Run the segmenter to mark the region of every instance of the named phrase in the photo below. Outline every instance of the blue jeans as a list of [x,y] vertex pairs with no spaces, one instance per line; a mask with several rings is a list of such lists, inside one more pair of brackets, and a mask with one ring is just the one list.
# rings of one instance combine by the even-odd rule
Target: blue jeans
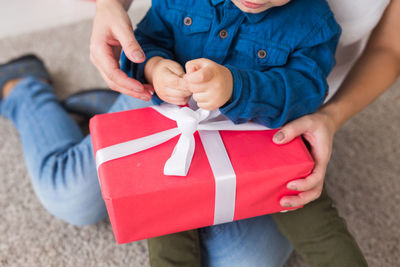
[[[76,225],[83,225],[92,224],[104,218],[107,214],[99,186],[90,136],[84,137],[79,128],[60,105],[54,94],[51,86],[32,78],[27,78],[19,82],[7,98],[2,101],[0,105],[1,114],[13,122],[19,133],[22,143],[26,165],[30,174],[35,193],[45,208],[53,215],[69,223]],[[291,245],[279,232],[270,215],[216,226],[207,227],[200,230],[200,237],[202,248],[202,256],[206,266],[282,266],[292,250]],[[148,106],[152,103],[135,99],[121,94],[109,112],[140,108]]]

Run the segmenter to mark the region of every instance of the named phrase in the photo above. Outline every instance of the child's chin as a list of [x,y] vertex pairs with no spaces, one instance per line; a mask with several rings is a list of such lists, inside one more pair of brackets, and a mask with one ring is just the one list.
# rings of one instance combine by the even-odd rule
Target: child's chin
[[264,11],[269,8],[262,7],[255,9],[249,8],[243,5],[239,2],[240,3],[236,3],[234,2],[237,7],[242,11],[246,13],[250,13],[254,14],[263,12]]
[[248,13],[250,13],[255,14],[260,13],[266,10],[265,8],[253,9],[252,9],[246,7],[242,7],[244,8],[240,8],[243,12]]

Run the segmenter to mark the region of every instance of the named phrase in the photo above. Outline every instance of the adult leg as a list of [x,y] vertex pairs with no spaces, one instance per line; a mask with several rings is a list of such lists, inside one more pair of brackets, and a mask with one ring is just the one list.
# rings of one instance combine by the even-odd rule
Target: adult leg
[[336,208],[333,207],[333,203],[324,189],[320,198],[298,210],[286,213],[274,214],[272,216],[281,232],[289,239],[297,253],[302,256],[309,266],[338,267],[347,267],[368,266],[364,257],[355,240],[348,230],[345,222],[339,215]]
[[[59,218],[75,225],[82,225],[94,223],[106,216],[106,210],[101,195],[91,143],[90,136],[84,138],[77,124],[72,120],[61,106],[56,98],[50,85],[34,78],[30,77],[20,81],[6,98],[1,101],[1,114],[13,122],[19,133],[22,143],[26,165],[30,174],[34,190],[42,204],[50,213]],[[113,111],[145,106],[149,103],[121,96],[112,107]]]

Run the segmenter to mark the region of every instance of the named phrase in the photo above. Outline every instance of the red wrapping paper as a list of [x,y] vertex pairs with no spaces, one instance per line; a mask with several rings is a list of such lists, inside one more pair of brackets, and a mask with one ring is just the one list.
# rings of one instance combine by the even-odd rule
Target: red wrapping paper
[[[178,140],[179,136],[157,146],[135,154],[103,163],[98,170],[100,185],[116,240],[120,244],[163,235],[212,225],[214,216],[215,183],[213,174],[197,131],[195,134],[196,148],[187,177],[163,175],[164,164],[170,156]],[[294,195],[299,192],[287,190],[286,185],[289,181],[307,176],[313,169],[313,160],[300,137],[288,144],[278,146],[271,141],[276,130],[264,131],[219,131],[236,174],[236,195],[234,221],[282,211],[279,201],[284,195]],[[177,127],[176,122],[165,117],[150,107],[135,110],[98,115],[90,120],[90,129],[94,152],[106,147]]]

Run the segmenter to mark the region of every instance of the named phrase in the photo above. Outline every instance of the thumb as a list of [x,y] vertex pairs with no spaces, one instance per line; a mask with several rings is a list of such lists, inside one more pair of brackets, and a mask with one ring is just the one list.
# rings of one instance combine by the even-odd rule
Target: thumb
[[173,62],[172,60],[168,66],[169,71],[170,71],[176,75],[182,78],[185,74],[183,67],[178,63],[174,61]]
[[273,138],[273,142],[277,144],[284,144],[288,143],[297,137],[301,135],[307,131],[308,130],[306,121],[304,117],[302,117],[286,124],[275,134]]
[[140,63],[145,61],[145,55],[141,47],[137,41],[134,35],[133,31],[132,26],[128,27],[124,27],[125,29],[119,31],[116,35],[117,38],[120,43],[125,54],[128,58],[130,60],[136,63]]
[[189,83],[193,83],[198,84],[203,83],[209,81],[213,78],[214,74],[212,70],[208,67],[210,63],[208,59],[198,59],[187,62],[185,66],[187,72],[188,73],[184,75],[184,79]]
[[185,67],[187,75],[188,74],[192,73],[202,68],[208,64],[209,62],[209,60],[204,58],[200,58],[198,59],[191,60],[187,62],[186,61]]

